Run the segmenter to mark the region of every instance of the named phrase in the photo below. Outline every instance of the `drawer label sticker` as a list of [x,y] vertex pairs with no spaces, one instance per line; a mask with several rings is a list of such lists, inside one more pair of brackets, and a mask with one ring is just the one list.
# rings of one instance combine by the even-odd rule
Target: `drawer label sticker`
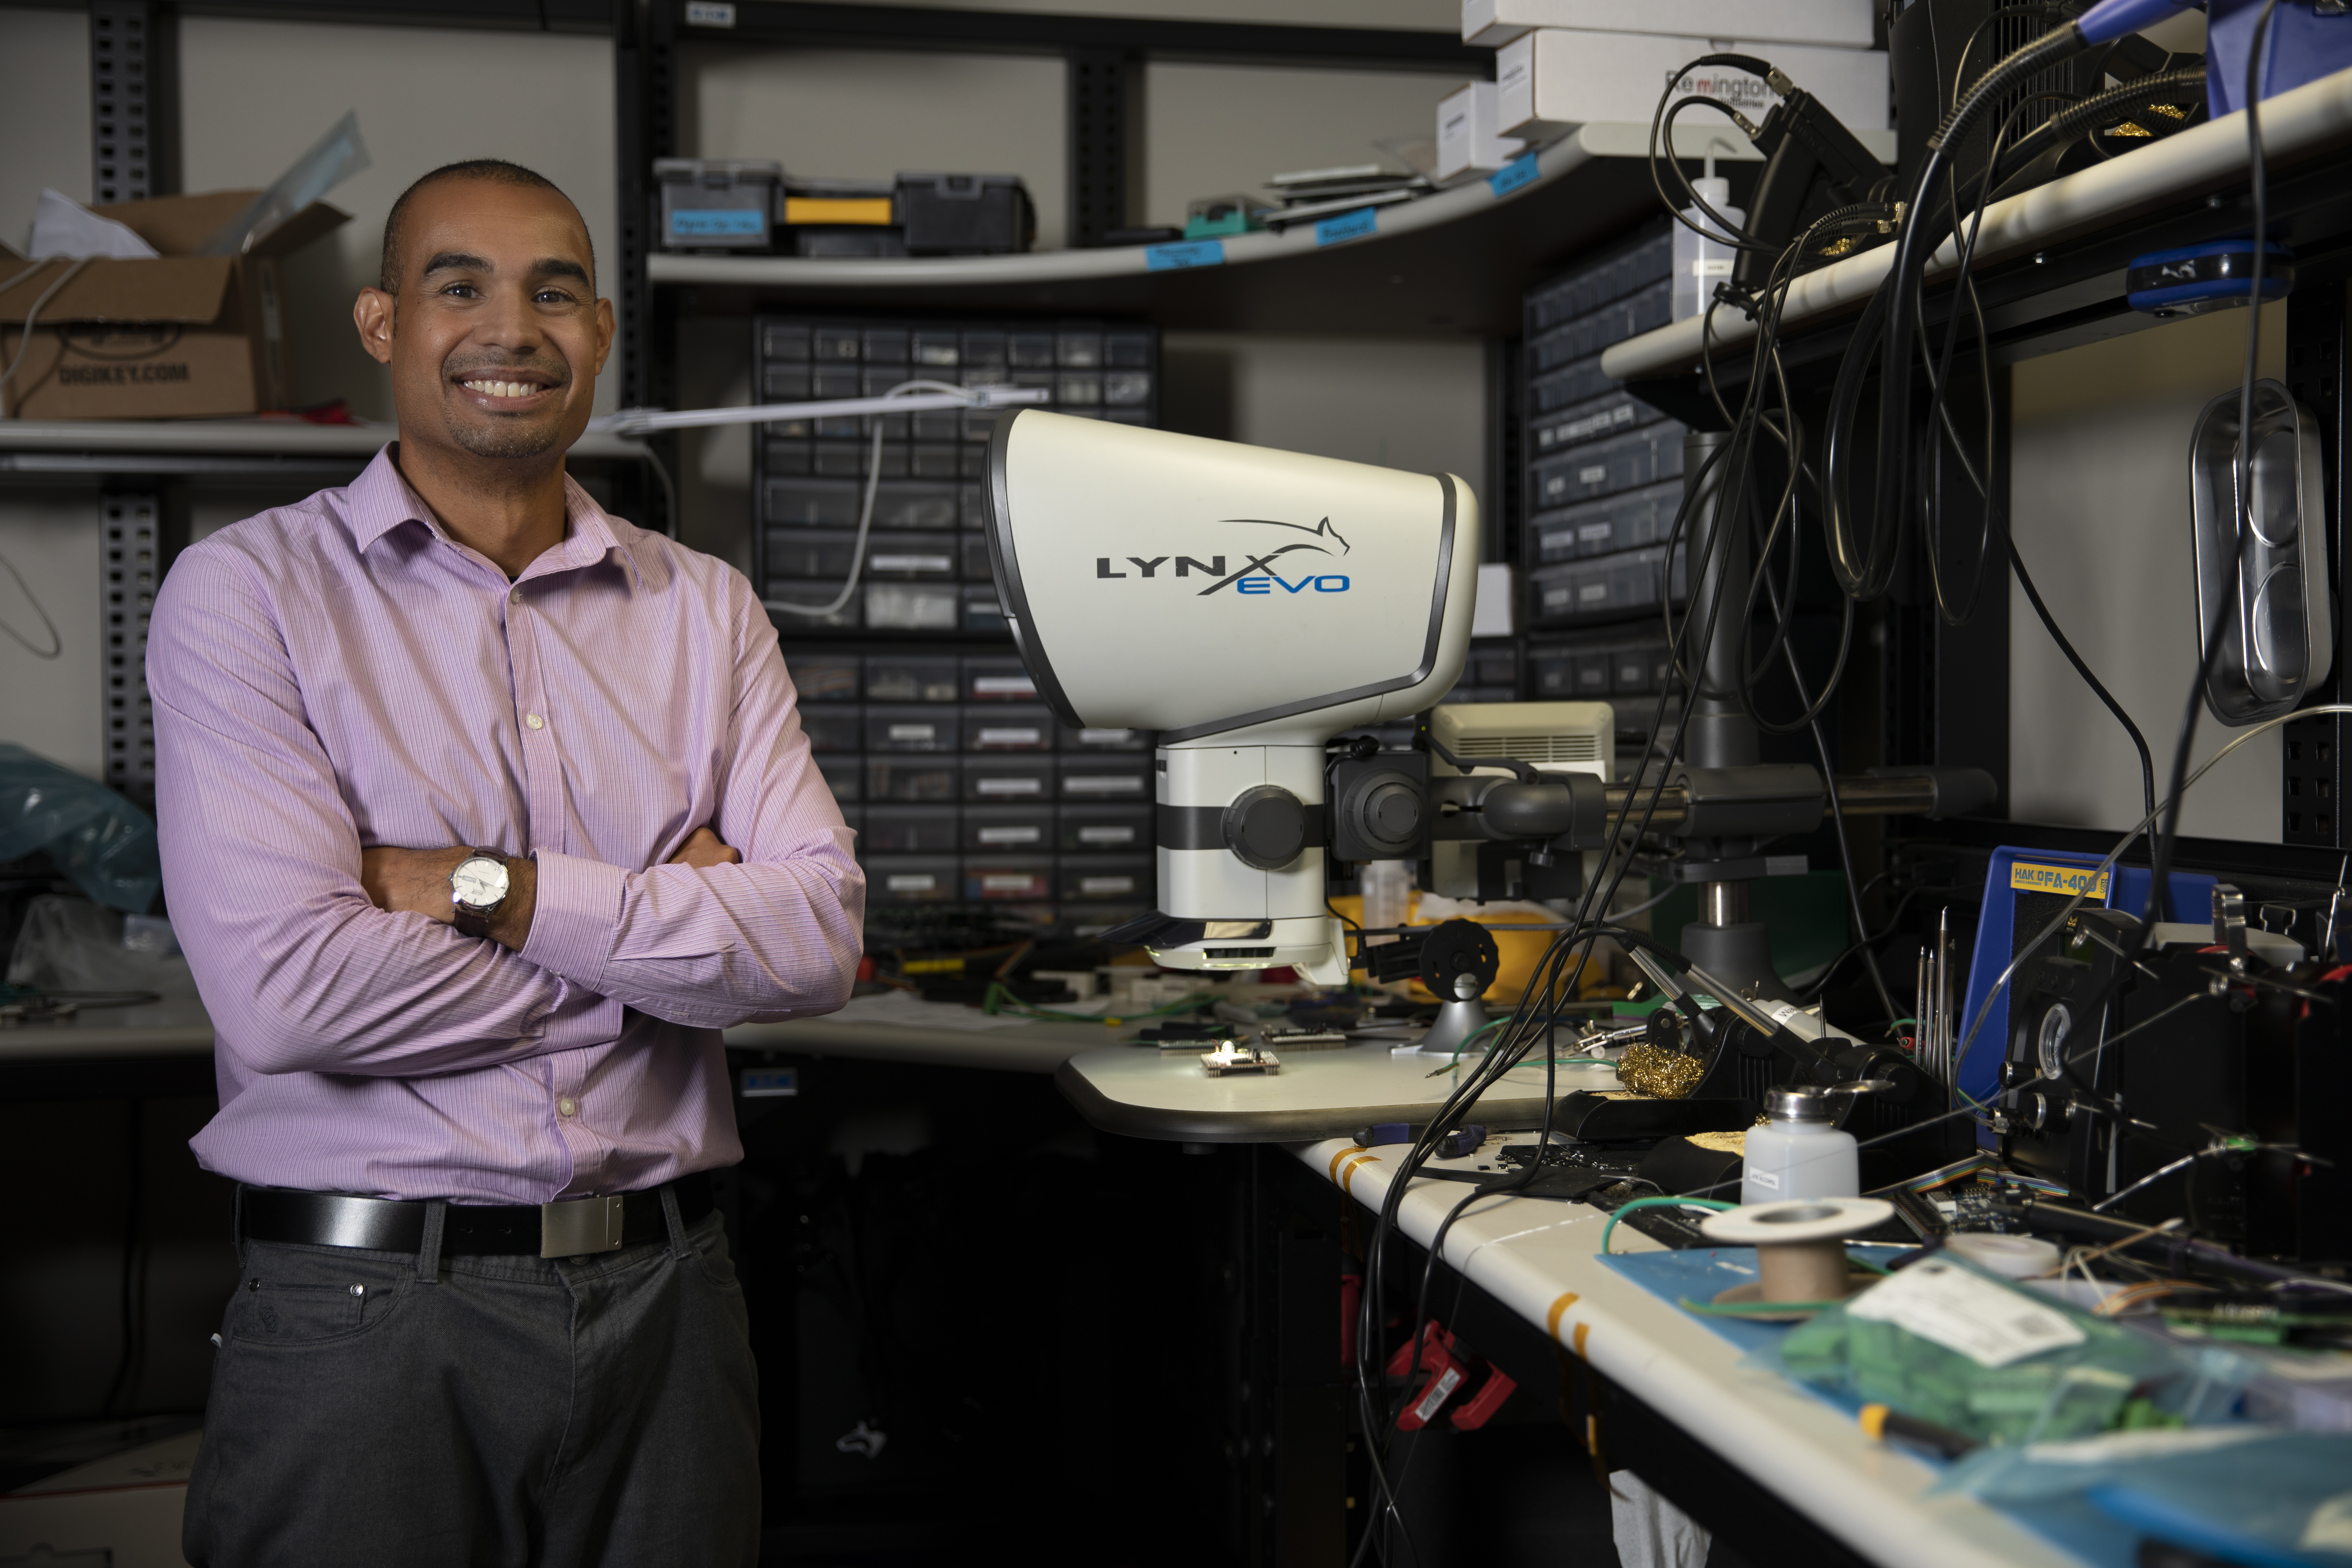
[[1221,240],[1160,244],[1144,247],[1147,270],[1153,271],[1197,268],[1222,264],[1226,259]]
[[1527,185],[1538,177],[1538,158],[1535,153],[1530,152],[1517,158],[1489,177],[1488,184],[1494,195],[1502,196]]
[[1315,229],[1318,247],[1327,246],[1369,237],[1377,231],[1378,209],[1367,207],[1318,221]]

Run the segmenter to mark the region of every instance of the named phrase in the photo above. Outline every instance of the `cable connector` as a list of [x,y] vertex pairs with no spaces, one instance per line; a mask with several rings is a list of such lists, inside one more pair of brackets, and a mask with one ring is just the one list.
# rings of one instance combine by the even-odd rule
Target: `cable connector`
[[1796,90],[1796,84],[1785,72],[1775,67],[1767,73],[1765,79],[1768,87],[1778,95],[1785,99]]

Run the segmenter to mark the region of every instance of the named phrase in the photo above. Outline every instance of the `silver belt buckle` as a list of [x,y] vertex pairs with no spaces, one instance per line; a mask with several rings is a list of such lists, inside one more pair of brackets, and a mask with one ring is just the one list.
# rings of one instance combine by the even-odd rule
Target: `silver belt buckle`
[[544,1259],[574,1257],[620,1249],[624,1244],[625,1199],[618,1194],[549,1202],[541,1205],[541,1256]]

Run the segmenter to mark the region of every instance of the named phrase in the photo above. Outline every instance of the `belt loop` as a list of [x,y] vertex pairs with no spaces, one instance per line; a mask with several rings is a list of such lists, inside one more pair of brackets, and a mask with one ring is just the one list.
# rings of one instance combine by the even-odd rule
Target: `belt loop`
[[690,1249],[674,1183],[665,1183],[657,1190],[670,1241],[670,1252],[674,1260],[683,1261]]
[[421,1284],[437,1285],[445,1220],[447,1205],[446,1200],[430,1200],[426,1203],[423,1229],[423,1237],[417,1262],[418,1279]]

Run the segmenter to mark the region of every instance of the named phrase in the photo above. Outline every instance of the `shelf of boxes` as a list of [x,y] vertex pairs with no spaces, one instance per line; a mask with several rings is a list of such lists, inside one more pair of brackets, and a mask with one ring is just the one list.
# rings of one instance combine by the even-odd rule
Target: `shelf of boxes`
[[817,763],[859,839],[859,858],[867,873],[870,927],[930,906],[993,907],[1016,920],[1084,934],[1150,911],[1156,897],[1150,738],[1138,730],[1070,730],[1036,700],[1035,687],[1016,657],[811,649],[786,653]]
[[[1007,638],[990,570],[981,496],[994,415],[955,410],[882,417],[881,461],[860,589],[840,614],[820,619],[777,609],[778,603],[827,604],[852,567],[874,425],[858,417],[764,426],[755,445],[755,492],[761,500],[753,571],[782,631],[815,759],[853,828],[867,875],[869,942],[955,910],[1083,936],[1150,911],[1156,902],[1150,736],[1140,731],[1067,729],[1043,704]],[[765,316],[754,324],[761,395],[771,399],[875,395],[915,378],[1045,386],[1055,412],[1150,426],[1158,415],[1158,336],[1150,328],[1097,322]]]
[[1612,700],[1620,710],[1621,740],[1647,728],[1653,710],[1652,700],[1667,686],[1669,661],[1662,609],[1685,597],[1685,552],[1669,539],[1683,494],[1683,426],[1635,399],[1601,369],[1601,356],[1609,347],[1664,323],[1670,312],[1671,231],[1655,224],[1615,250],[1530,292],[1526,301],[1523,527],[1519,555],[1525,589],[1526,686],[1531,700]]
[[[931,638],[1004,634],[987,561],[981,496],[994,413],[948,410],[884,416],[875,504],[860,590],[840,610],[824,616],[797,615],[781,605],[829,605],[849,573],[874,446],[872,418],[854,416],[764,425],[755,444],[754,487],[761,525],[755,531],[753,575],[785,636],[863,633]],[[768,401],[876,395],[915,379],[1044,388],[1052,412],[1148,426],[1157,422],[1159,335],[1149,326],[1026,320],[970,321],[863,317],[766,316],[755,321],[755,360],[761,395]]]

